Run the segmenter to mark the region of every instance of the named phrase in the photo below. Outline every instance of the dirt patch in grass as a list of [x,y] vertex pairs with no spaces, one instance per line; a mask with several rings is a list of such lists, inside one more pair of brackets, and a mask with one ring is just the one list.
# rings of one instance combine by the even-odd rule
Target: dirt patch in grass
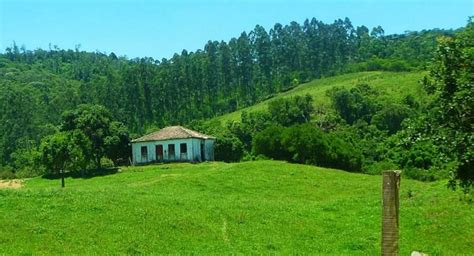
[[8,188],[13,189],[18,189],[22,187],[23,185],[23,180],[15,179],[11,180],[0,180],[0,189]]

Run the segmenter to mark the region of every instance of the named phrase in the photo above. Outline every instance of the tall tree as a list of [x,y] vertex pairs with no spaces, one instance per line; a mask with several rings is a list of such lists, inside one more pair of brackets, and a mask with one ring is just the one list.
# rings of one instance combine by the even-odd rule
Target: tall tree
[[457,179],[462,188],[469,190],[474,184],[474,74],[474,19],[470,18],[466,27],[457,34],[456,38],[445,37],[440,39],[435,61],[430,71],[430,75],[425,80],[425,84],[430,90],[435,92],[437,99],[437,107],[432,111],[442,114],[435,119],[437,127],[435,135],[435,138],[444,144],[452,146],[447,148],[450,152],[458,161],[458,166],[452,178],[453,187]]
[[[111,113],[101,105],[80,105],[75,111],[66,111],[63,117],[62,131],[68,132],[81,131],[87,138],[90,142],[91,147],[83,152],[87,162],[94,161],[96,168],[101,168],[101,161],[102,157],[107,156],[108,152],[112,153],[112,157],[116,159],[124,154],[121,154],[122,148],[128,148],[128,134],[124,132],[124,128],[121,128],[120,124],[112,122]],[[112,151],[113,147],[118,147]]]

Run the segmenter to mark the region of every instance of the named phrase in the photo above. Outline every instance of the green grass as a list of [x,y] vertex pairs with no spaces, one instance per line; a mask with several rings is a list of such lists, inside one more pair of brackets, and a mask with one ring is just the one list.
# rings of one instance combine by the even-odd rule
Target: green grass
[[[49,180],[38,178],[27,180],[24,188],[16,190],[0,189],[0,254],[81,254],[188,253],[209,254],[236,253],[293,254],[297,253],[318,254],[379,255],[381,219],[381,177],[349,173],[341,171],[275,161],[257,161],[229,164],[216,162],[199,164],[173,164],[125,168],[118,174],[87,179],[66,179],[66,189],[59,189],[59,180]],[[474,254],[474,207],[471,203],[459,200],[461,194],[446,189],[446,181],[427,183],[402,178],[401,186],[400,219],[400,255],[408,255],[413,249],[435,255],[447,255]]]
[[415,96],[418,100],[422,100],[426,98],[426,94],[419,82],[425,73],[419,72],[393,72],[373,71],[371,72],[363,72],[347,74],[314,80],[308,83],[302,84],[289,91],[275,95],[273,98],[263,101],[249,107],[224,115],[211,119],[225,123],[228,121],[239,121],[242,111],[252,112],[265,109],[268,103],[276,99],[308,94],[312,96],[314,100],[314,105],[316,108],[325,107],[329,107],[330,101],[326,94],[326,90],[339,86],[349,88],[361,83],[365,83],[372,86],[384,95],[383,97],[391,98],[391,100],[400,100],[408,94]]

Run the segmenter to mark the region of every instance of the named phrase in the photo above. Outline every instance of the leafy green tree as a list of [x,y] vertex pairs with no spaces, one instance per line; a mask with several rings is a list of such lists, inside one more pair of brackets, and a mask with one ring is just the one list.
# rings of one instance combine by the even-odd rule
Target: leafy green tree
[[82,150],[76,146],[71,139],[71,134],[66,132],[59,132],[53,135],[50,135],[42,139],[39,149],[41,153],[41,163],[45,168],[47,173],[54,174],[59,174],[60,172],[64,172],[74,165],[74,162],[83,160]]
[[288,127],[272,126],[255,135],[253,148],[256,155],[262,154],[270,158],[308,164],[312,164],[325,167],[337,168],[353,172],[360,172],[362,163],[362,155],[354,146],[340,138],[339,134],[325,133],[317,127],[310,124],[302,124]]
[[252,54],[256,59],[256,64],[258,68],[258,72],[256,72],[256,84],[260,86],[260,94],[264,95],[270,93],[274,93],[275,89],[272,85],[272,67],[271,44],[271,39],[269,35],[266,31],[262,26],[257,25],[254,29],[249,35],[252,44],[253,54]]
[[[61,114],[66,111],[73,112],[80,103],[103,105],[110,113],[108,119],[119,121],[128,127],[131,134],[143,134],[148,127],[161,127],[174,124],[186,124],[194,120],[201,120],[244,108],[311,79],[347,72],[371,70],[384,70],[399,71],[426,68],[428,61],[433,58],[436,47],[436,38],[441,35],[452,36],[455,31],[438,29],[408,32],[397,35],[385,35],[382,28],[375,28],[372,33],[364,26],[354,29],[349,19],[339,19],[329,24],[312,18],[305,20],[303,26],[294,21],[286,25],[277,24],[267,33],[263,27],[257,26],[251,31],[225,42],[209,41],[203,48],[192,52],[185,50],[169,59],[155,60],[151,58],[139,58],[131,59],[112,53],[91,52],[81,51],[79,45],[74,49],[59,49],[56,45],[45,49],[28,50],[15,44],[0,53],[0,146],[0,166],[12,166],[19,156],[11,157],[16,153],[37,147],[42,137],[52,134],[62,121]],[[87,162],[100,162],[97,158],[101,155],[117,160],[123,157],[125,153],[111,152],[111,144],[122,140],[99,132],[96,136],[86,129],[80,129],[94,146],[86,152]],[[250,151],[252,134],[267,127],[260,117],[251,117],[243,125],[236,135],[243,142],[245,150]],[[355,123],[362,119],[369,123],[373,114],[370,110],[364,114],[364,104],[359,101],[357,94],[352,93],[351,98],[355,98],[356,105],[351,105],[356,114],[348,123]],[[290,118],[280,118],[286,124],[303,122],[292,117],[298,108],[290,107]],[[322,127],[329,131],[336,128],[331,117],[330,122],[324,121]],[[244,132],[246,128],[251,128],[250,136]],[[98,132],[107,129],[94,128]]]
[[474,91],[474,19],[471,17],[468,22],[467,26],[457,34],[456,38],[445,37],[440,39],[434,64],[431,68],[429,76],[424,81],[427,88],[431,88],[436,94],[436,108],[433,110],[440,114],[433,124],[439,127],[435,133],[435,137],[444,143],[452,145],[448,150],[455,157],[459,163],[453,176],[451,185],[455,186],[457,180],[464,189],[469,190],[474,184]]
[[36,144],[39,129],[38,125],[39,121],[38,111],[42,111],[36,99],[35,90],[29,86],[20,87],[9,81],[0,81],[0,128],[1,132],[0,139],[0,164],[12,161],[11,154],[21,147],[26,148]]
[[349,90],[344,88],[336,88],[328,92],[328,93],[331,98],[333,107],[346,122],[351,125],[359,119],[362,119],[369,123],[373,114],[377,111],[378,106],[375,102],[370,96],[374,95],[373,89],[369,86],[365,84],[360,84],[355,87]]
[[249,112],[243,111],[241,115],[241,122],[228,122],[227,127],[228,131],[237,137],[243,144],[245,151],[250,152],[252,148],[252,141],[253,137],[257,132],[261,131],[267,127],[272,124],[272,119],[268,112],[263,111]]
[[290,159],[295,162],[301,163],[312,164],[322,166],[326,166],[325,162],[326,162],[328,143],[322,131],[319,129],[310,125],[297,125],[289,127],[285,130],[282,136],[282,144],[287,147],[291,157]]
[[83,176],[88,167],[91,166],[89,159],[89,153],[92,147],[92,143],[88,137],[80,130],[73,130],[67,132],[68,137],[71,148],[79,152],[75,153],[76,156],[71,163],[69,167],[69,171],[77,172],[81,172]]
[[386,106],[380,111],[373,115],[371,123],[375,125],[378,129],[387,131],[389,135],[393,134],[402,129],[402,121],[409,117],[411,112],[409,108],[404,105],[396,104],[391,104]]
[[290,161],[291,159],[290,154],[287,149],[286,145],[283,144],[282,139],[282,135],[284,128],[280,126],[274,126],[274,125],[267,128],[260,132],[256,133],[253,139],[253,153],[256,155],[263,155],[273,159],[286,160]]
[[244,148],[242,142],[238,138],[233,135],[229,133],[223,133],[225,134],[218,135],[215,144],[215,158],[217,161],[234,162],[240,161],[242,159],[244,152]]
[[313,99],[309,94],[304,96],[298,96],[288,99],[278,99],[270,102],[268,106],[268,112],[275,122],[283,126],[289,126],[295,124],[300,124],[305,123],[309,121],[314,110],[312,103],[313,103]]
[[41,168],[40,157],[41,155],[39,151],[36,146],[32,145],[30,147],[20,148],[11,154],[12,162],[12,166],[15,171],[15,175],[20,178],[36,176],[43,174],[43,169]]
[[110,112],[102,106],[98,105],[80,105],[76,110],[66,112],[63,116],[64,122],[63,120],[62,131],[81,131],[90,142],[90,148],[84,150],[84,156],[88,162],[94,162],[96,168],[101,168],[101,159],[105,156],[109,156],[116,161],[121,157],[125,157],[128,147],[129,138],[126,129],[122,124],[112,121]]
[[108,158],[109,158],[113,161],[115,165],[124,164],[128,164],[128,159],[131,154],[131,149],[129,145],[130,141],[130,136],[127,128],[123,124],[119,122],[113,121],[110,125],[110,135],[106,137],[104,142],[106,150],[106,154]]

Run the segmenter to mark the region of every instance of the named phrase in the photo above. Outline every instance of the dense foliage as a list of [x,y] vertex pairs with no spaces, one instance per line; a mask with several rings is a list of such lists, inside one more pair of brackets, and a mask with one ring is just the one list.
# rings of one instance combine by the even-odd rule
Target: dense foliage
[[39,149],[39,154],[41,155],[40,162],[45,168],[45,172],[49,174],[58,174],[60,170],[72,172],[81,172],[83,175],[85,170],[96,169],[102,169],[102,162],[106,159],[116,164],[120,163],[124,163],[130,154],[129,141],[130,141],[127,129],[121,123],[111,120],[111,114],[104,107],[96,105],[80,105],[75,111],[68,111],[63,114],[61,126],[61,131],[57,132],[42,139]]
[[435,95],[435,100],[427,118],[430,123],[418,123],[418,128],[424,131],[421,135],[437,145],[445,145],[440,147],[440,151],[456,163],[453,169],[451,185],[455,186],[455,180],[460,180],[461,188],[468,189],[474,185],[474,152],[474,21],[471,17],[467,26],[454,38],[445,37],[440,38],[435,60],[429,74],[425,79],[424,83],[428,90]]
[[[467,192],[472,186],[473,174],[472,161],[473,116],[472,59],[472,21],[453,38],[441,38],[433,63],[429,67],[429,73],[422,82],[426,91],[421,99],[409,94],[398,97],[389,96],[384,90],[374,89],[368,81],[349,88],[343,87],[334,87],[326,92],[332,104],[331,109],[309,107],[313,101],[310,96],[290,98],[280,98],[269,102],[266,109],[249,112],[242,112],[241,122],[227,122],[226,129],[228,135],[239,138],[238,143],[243,143],[245,152],[241,155],[244,160],[263,157],[317,165],[374,174],[379,174],[382,170],[393,169],[402,169],[406,176],[422,180],[433,180],[451,177],[451,186],[455,188],[457,183]],[[218,124],[207,123],[213,127]],[[309,104],[300,104],[305,101]]]
[[[155,60],[151,58],[129,59],[113,54],[83,52],[78,45],[75,50],[63,50],[56,47],[31,51],[13,44],[0,58],[0,174],[26,176],[38,174],[38,163],[44,163],[49,171],[65,168],[72,170],[100,167],[104,158],[119,164],[128,158],[129,133],[133,136],[167,125],[184,124],[217,136],[216,158],[225,161],[236,161],[265,157],[377,174],[382,168],[402,168],[412,177],[428,180],[446,176],[446,170],[453,169],[453,178],[472,179],[472,88],[472,21],[454,37],[454,31],[427,30],[396,35],[385,35],[382,28],[353,27],[349,19],[337,20],[329,25],[313,18],[301,24],[293,22],[285,26],[277,24],[268,31],[260,26],[226,42],[209,41],[202,49],[192,53],[185,50],[169,59]],[[240,122],[231,122],[224,125],[199,121],[251,105],[312,79],[348,72],[378,70],[405,71],[426,69],[434,56],[435,62],[425,83],[427,89],[435,94],[435,100],[427,104],[410,95],[402,100],[390,99],[364,82],[352,88],[336,87],[328,93],[332,104],[330,109],[314,109],[315,101],[309,96],[272,100],[264,111],[243,113]],[[55,158],[76,160],[64,160],[61,167],[54,162]],[[437,37],[445,36],[436,52]],[[55,152],[54,147],[63,148],[62,152]]]
[[286,128],[279,126],[272,126],[257,134],[254,139],[254,152],[257,154],[262,154],[270,158],[295,162],[335,168],[357,172],[361,171],[361,154],[357,150],[353,150],[354,146],[344,141],[333,133],[325,133],[316,126],[306,124],[304,125],[296,125]]

